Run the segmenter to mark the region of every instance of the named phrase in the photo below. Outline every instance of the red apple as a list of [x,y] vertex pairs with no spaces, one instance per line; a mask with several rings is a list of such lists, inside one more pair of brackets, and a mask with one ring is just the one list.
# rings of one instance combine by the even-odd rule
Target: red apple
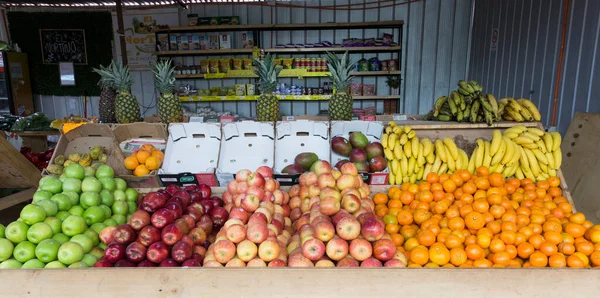
[[362,224],[361,229],[361,235],[368,241],[372,242],[378,240],[382,238],[385,232],[385,223],[379,217],[375,216],[371,216],[366,219]]
[[265,196],[265,192],[261,187],[257,186],[250,186],[247,191],[246,194],[251,194],[255,196],[260,200],[258,201],[262,201],[264,196]]
[[285,197],[284,192],[278,189],[272,192],[273,196],[273,202],[274,204],[283,205],[284,203]]
[[348,216],[352,216],[345,210],[341,209],[337,214],[332,217],[332,224],[333,222],[334,226],[337,226],[337,223],[343,218]]
[[288,260],[288,267],[314,267],[314,265],[312,261],[305,257],[300,253],[293,256],[291,254]]
[[314,229],[315,233],[314,234],[315,238],[316,238],[324,242],[326,242],[330,240],[334,237],[335,233],[335,229],[332,223],[328,221],[321,221],[314,225]]
[[228,218],[229,215],[225,208],[221,207],[215,207],[210,213],[211,219],[213,220],[213,224],[217,226],[222,226]]
[[188,259],[182,263],[181,267],[187,268],[188,267],[201,267],[201,263],[194,259]]
[[150,223],[150,215],[147,211],[143,210],[137,210],[131,214],[130,223],[131,227],[135,230],[138,231],[145,226],[149,225]]
[[184,215],[183,214],[181,218],[187,223],[189,229],[192,229],[195,225],[196,221],[191,215],[187,214]]
[[177,225],[173,224],[169,224],[162,229],[161,234],[161,240],[167,245],[173,245],[177,242],[182,239],[183,235],[182,231],[181,231]]
[[235,180],[238,182],[244,182],[248,180],[248,177],[253,173],[249,170],[245,169],[238,171],[235,176]]
[[211,197],[212,193],[211,187],[205,184],[200,184],[198,187],[198,191],[200,192],[201,196],[202,199],[206,199]]
[[108,226],[104,228],[103,228],[99,234],[99,237],[102,243],[107,244],[109,244],[113,242],[115,236],[115,232],[117,228],[118,227],[112,226]]
[[167,186],[166,185],[165,189],[172,197],[174,193],[182,189],[181,188],[181,187],[175,184],[171,184]]
[[374,202],[369,198],[364,198],[362,199],[361,200],[361,206],[366,207],[368,210],[373,211],[375,207]]
[[147,259],[157,264],[168,258],[169,254],[169,247],[164,243],[160,241],[154,243],[147,249],[146,256]]
[[162,207],[165,209],[170,210],[173,214],[175,219],[176,218],[180,218],[183,214],[183,210],[179,204],[174,202],[168,202]]
[[211,260],[207,261],[205,260],[203,264],[203,267],[209,268],[212,267],[224,267],[223,264],[220,263],[215,260]]
[[196,185],[187,185],[189,186],[185,186],[183,190],[184,190],[188,192],[194,191],[198,190],[198,186]]
[[247,212],[251,213],[255,211],[258,209],[260,202],[259,198],[255,195],[251,194],[246,194],[241,200],[240,207],[244,209]]
[[204,260],[204,255],[200,255],[200,254],[194,252],[192,255],[192,259],[196,260],[199,264],[202,264]]
[[173,223],[179,228],[183,235],[187,235],[189,233],[190,229],[187,223],[184,219],[180,218]]
[[267,239],[260,244],[258,248],[258,254],[259,258],[260,258],[266,262],[269,262],[276,259],[279,255],[280,251],[280,249],[279,245],[276,240],[271,240]]
[[191,236],[187,235],[183,235],[182,239],[179,241],[181,241],[188,243],[192,249],[195,245],[194,241]]
[[249,188],[248,182],[244,181],[242,182],[238,182],[236,185],[236,194],[246,194]]
[[357,238],[357,239],[352,240],[349,247],[349,252],[352,257],[358,261],[363,261],[367,259],[372,256],[372,247],[370,242],[366,240],[361,238]]
[[225,264],[225,267],[246,267],[246,266],[245,262],[244,262],[237,257],[234,257]]
[[275,180],[271,178],[265,178],[265,183],[264,187],[265,191],[273,192],[274,191],[277,189],[277,185],[276,180]]
[[234,224],[226,228],[226,238],[234,243],[239,243],[245,239],[246,237],[246,228],[242,225],[238,224]]
[[332,188],[336,187],[336,180],[331,173],[325,173],[320,175],[319,174],[317,184],[320,189],[328,188]]
[[147,247],[161,239],[160,232],[158,229],[153,226],[149,225],[141,229],[138,235],[137,240],[138,242]]
[[247,239],[257,244],[261,243],[267,239],[269,232],[268,228],[266,224],[256,224],[252,225],[249,225],[247,229]]
[[340,209],[340,201],[337,199],[333,197],[324,197],[320,202],[320,212],[325,215],[332,216],[336,214]]
[[234,181],[230,181],[227,185],[227,189],[230,194],[233,195],[233,196],[237,194],[237,181],[233,180]]
[[202,199],[201,193],[197,190],[193,190],[195,191],[188,191],[188,193],[190,196],[190,202],[196,200],[198,201]]
[[355,186],[355,176],[354,176],[347,174],[343,174],[343,175],[339,177],[336,181],[336,187],[340,190],[342,190],[348,188],[354,188]]
[[258,187],[264,186],[265,182],[265,179],[260,173],[254,172],[248,176],[248,180],[247,181],[249,186],[260,186]]
[[335,264],[330,260],[324,259],[322,259],[315,263],[315,267],[324,268],[328,268],[335,267]]
[[202,228],[198,227],[194,227],[196,228],[191,229],[188,235],[192,238],[193,242],[197,245],[201,245],[206,240],[207,236],[205,232]]
[[114,267],[136,267],[136,264],[126,259],[122,259],[118,261],[114,264]]
[[109,262],[114,264],[115,263],[120,260],[124,259],[126,255],[126,246],[120,243],[118,243],[114,242],[114,243],[109,244],[105,250],[104,254],[104,258]]
[[261,259],[256,257],[247,262],[246,268],[247,267],[265,267],[267,266],[265,262]]
[[210,214],[214,208],[214,206],[213,202],[209,199],[204,199],[198,202],[196,201],[191,203],[191,204],[188,208],[193,206],[196,209],[200,211],[201,211],[202,214]]
[[237,255],[241,260],[245,262],[249,262],[250,261],[256,257],[258,252],[258,248],[255,243],[252,242],[248,240],[244,240],[238,244],[237,247]]
[[215,208],[218,207],[223,207],[225,204],[223,200],[219,197],[218,196],[214,196],[210,198],[213,203],[213,205]]
[[234,196],[231,192],[227,191],[223,193],[222,198],[226,205],[227,204],[233,204],[233,200]]
[[154,212],[162,207],[166,202],[168,198],[164,195],[162,193],[156,192],[152,192],[150,193],[149,193],[143,198],[140,209],[142,209],[150,213]]
[[341,166],[340,171],[342,175],[348,175],[357,176],[358,174],[358,170],[354,164],[352,163],[345,163],[345,164]]
[[228,240],[218,240],[213,246],[213,253],[216,261],[217,261],[222,264],[225,264],[235,256],[236,252],[236,247],[234,243]]
[[382,267],[382,262],[373,257],[369,257],[369,258],[361,262],[361,263],[360,267],[373,268],[378,268]]
[[213,222],[210,216],[206,214],[204,215],[202,215],[196,224],[196,227],[199,227],[203,229],[207,235],[210,235],[212,233],[213,227]]
[[331,173],[332,169],[331,165],[328,161],[322,160],[317,160],[312,166],[313,170],[317,176],[319,176],[325,174]]
[[113,264],[111,262],[107,261],[105,257],[101,257],[93,266],[94,267],[102,268],[103,267],[113,267]]
[[376,241],[373,245],[373,256],[379,260],[384,262],[390,260],[395,256],[396,252],[396,248],[392,240],[388,239],[381,239]]
[[344,195],[343,195],[341,203],[343,209],[349,212],[349,213],[353,213],[357,211],[361,206],[361,200],[356,195],[349,193]]
[[298,208],[300,207],[302,200],[299,196],[295,196],[290,199],[289,205],[291,209]]
[[[189,202],[185,202],[187,201],[183,198],[179,196],[177,196],[169,199],[166,203],[166,204],[171,203],[177,203],[183,211],[189,204]],[[163,207],[164,209],[164,206]]]
[[174,260],[170,258],[163,260],[159,265],[159,267],[179,267],[179,264]]
[[302,254],[307,258],[312,261],[316,261],[320,259],[325,253],[326,252],[326,248],[323,242],[320,240],[316,238],[311,238],[313,239],[309,239],[303,243],[302,248]]
[[336,231],[338,235],[343,239],[348,240],[352,240],[356,238],[360,235],[361,229],[360,223],[354,217],[348,216],[343,218],[337,223],[336,227]]
[[271,168],[267,166],[260,166],[256,171],[256,172],[261,174],[265,179],[268,178],[272,178],[273,176],[273,172],[272,168]]
[[270,262],[269,261],[268,267],[287,267],[287,265],[285,261],[281,259],[276,259]]
[[188,259],[191,258],[193,249],[192,250],[192,246],[188,244],[189,243],[182,241],[180,241],[174,244],[171,250],[171,257],[176,261],[180,263],[183,262]]
[[139,267],[156,267],[156,264],[155,264],[148,260],[145,260],[141,262],[136,266]]
[[171,196],[174,197],[179,197],[183,199],[185,203],[186,204],[182,206],[182,208],[184,207],[191,202],[191,197],[189,193],[183,190],[181,190],[176,192]]
[[193,248],[193,252],[194,254],[198,254],[204,257],[206,254],[207,250],[204,246],[200,245],[195,245]]
[[390,259],[384,263],[384,267],[392,267],[401,268],[406,267],[406,263],[400,260],[396,259]]
[[119,226],[118,226],[116,230],[115,229],[114,240],[118,243],[124,244],[126,245],[134,241],[135,241],[137,234],[135,230],[128,224],[123,224]]
[[129,261],[136,263],[138,263],[142,261],[146,258],[146,250],[147,250],[145,246],[137,242],[132,242],[127,246],[126,251],[126,256]]
[[153,226],[159,229],[163,228],[167,225],[173,222],[174,222],[175,217],[174,216],[175,214],[169,210],[165,208],[164,208],[157,210],[151,217],[151,222]]
[[344,258],[348,253],[349,248],[348,246],[348,242],[345,240],[338,237],[335,237],[328,242],[326,246],[326,253],[328,257],[332,260],[338,261]]
[[349,256],[346,256],[345,258],[339,261],[338,260],[337,267],[359,267],[359,263],[356,260]]
[[301,212],[300,208],[295,208],[291,210],[290,214],[290,218],[292,221],[296,221],[302,214],[302,210]]

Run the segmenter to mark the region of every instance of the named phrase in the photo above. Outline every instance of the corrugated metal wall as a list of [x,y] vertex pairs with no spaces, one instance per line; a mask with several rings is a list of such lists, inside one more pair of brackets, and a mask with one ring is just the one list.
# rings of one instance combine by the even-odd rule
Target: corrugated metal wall
[[[470,76],[483,84],[485,90],[499,97],[524,97],[532,99],[542,114],[542,122],[547,126],[551,125],[556,75],[560,50],[560,42],[565,0],[476,0],[473,33],[473,46],[471,55]],[[600,75],[597,71],[600,61],[596,59],[599,53],[598,42],[600,31],[600,0],[570,0],[562,75],[559,91],[556,125],[559,131],[564,133],[576,112],[600,112],[600,100],[598,96],[600,89]],[[499,30],[499,38],[496,48],[492,46],[491,36],[494,29]]]
[[[196,13],[200,16],[218,16],[239,15],[243,24],[280,23],[362,22],[393,20],[404,20],[402,62],[400,66],[403,80],[401,90],[400,111],[409,114],[425,113],[429,111],[435,99],[455,88],[456,82],[466,76],[469,58],[472,0],[425,0],[409,3],[405,0],[401,0],[365,5],[363,0],[309,0],[290,2],[296,5],[305,6],[326,6],[363,3],[361,10],[325,10],[310,8],[292,8],[276,6],[261,6],[241,4],[199,5],[191,5],[189,10],[180,10],[180,21],[183,26],[187,23],[187,13]],[[334,33],[331,29],[320,31],[286,31],[273,33],[265,32],[262,37],[265,45],[290,42],[308,43],[326,40],[337,42],[349,37],[368,37],[383,34],[386,30],[339,30]],[[77,101],[62,97],[52,96],[36,96],[36,108],[56,118],[83,110],[83,104],[74,105]],[[146,117],[156,113],[156,94],[152,86],[152,76],[150,72],[136,72],[134,78],[136,83],[132,89],[143,107]],[[327,102],[281,102],[281,114],[288,115],[315,114],[320,110],[327,109]],[[217,111],[231,111],[240,115],[251,116],[256,115],[253,103],[245,102],[226,103],[185,103],[187,107],[211,106]],[[195,80],[186,82],[202,89],[214,86],[230,86],[251,81],[242,79],[236,80]],[[375,84],[379,95],[391,94],[385,83],[386,77],[360,77],[355,80],[367,84]],[[355,107],[376,106],[378,112],[383,112],[383,101],[366,101],[356,101]],[[307,86],[322,85],[325,79],[312,78],[305,80]],[[88,107],[88,114],[97,114],[97,98],[92,98],[92,107]],[[189,57],[182,60],[186,64],[192,64],[202,57]],[[353,54],[354,59],[369,58],[374,54]],[[393,54],[379,54],[380,59],[389,59]],[[287,83],[302,84],[301,80],[287,79]],[[381,7],[392,3],[405,4],[392,7]],[[361,4],[353,7],[361,9]],[[398,29],[393,33],[398,36]]]

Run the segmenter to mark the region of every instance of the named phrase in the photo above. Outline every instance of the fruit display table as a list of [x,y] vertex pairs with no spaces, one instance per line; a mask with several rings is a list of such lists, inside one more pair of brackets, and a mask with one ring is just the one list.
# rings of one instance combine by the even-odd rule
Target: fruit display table
[[31,147],[33,152],[42,152],[48,149],[48,136],[53,136],[62,134],[57,130],[51,131],[32,131],[16,132],[23,140],[23,146]]

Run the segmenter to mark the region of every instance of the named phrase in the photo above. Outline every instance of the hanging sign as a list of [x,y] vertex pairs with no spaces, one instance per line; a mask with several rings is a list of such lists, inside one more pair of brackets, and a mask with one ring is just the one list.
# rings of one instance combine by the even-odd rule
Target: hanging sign
[[87,64],[87,57],[85,37],[85,31],[82,29],[40,29],[40,40],[42,56],[44,64],[57,64],[60,62],[71,62],[75,64],[83,65]]

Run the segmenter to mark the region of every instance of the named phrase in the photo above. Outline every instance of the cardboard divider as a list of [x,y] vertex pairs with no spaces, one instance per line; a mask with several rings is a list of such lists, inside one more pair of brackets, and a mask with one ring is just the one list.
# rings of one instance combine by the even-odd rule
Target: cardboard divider
[[308,152],[314,153],[322,160],[330,161],[330,153],[329,122],[301,120],[289,121],[278,122],[276,126],[275,153],[274,178],[279,181],[281,185],[290,185],[297,184],[300,174],[282,174],[281,172],[287,165],[294,164],[296,156],[301,153]]
[[269,122],[241,121],[237,122],[227,123],[222,126],[222,135],[218,166],[216,174],[220,185],[223,186],[234,179],[234,176],[239,170],[246,169],[254,170],[261,166],[274,167],[274,153],[275,139],[274,124]]
[[182,186],[198,184],[206,184],[210,186],[217,186],[217,180],[215,174],[215,170],[218,165],[219,154],[221,145],[221,124],[217,123],[174,123],[169,126],[169,136],[167,140],[167,146],[164,163],[159,173],[160,180],[163,185],[176,184]]

